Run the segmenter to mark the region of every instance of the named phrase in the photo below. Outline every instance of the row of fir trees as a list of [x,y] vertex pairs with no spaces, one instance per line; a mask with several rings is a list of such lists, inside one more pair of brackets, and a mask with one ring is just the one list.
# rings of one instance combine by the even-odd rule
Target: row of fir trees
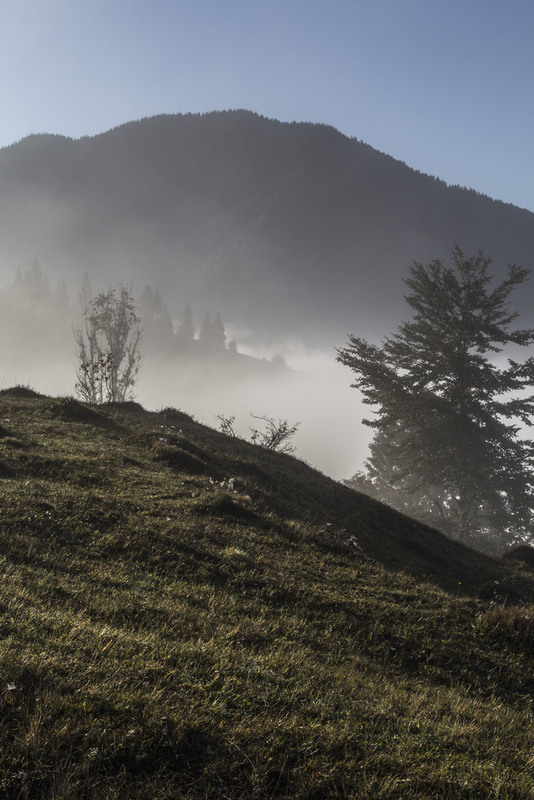
[[[60,278],[53,290],[47,275],[40,264],[36,257],[28,270],[17,269],[13,282],[2,290],[0,300],[5,321],[9,320],[12,333],[19,338],[24,338],[24,331],[32,330],[42,322],[50,333],[51,327],[56,327],[62,337],[66,326],[71,327],[79,321],[85,301],[93,300],[95,294],[89,277],[85,274],[75,298],[71,303],[65,279]],[[135,305],[144,331],[145,342],[163,354],[187,352],[189,345],[196,354],[211,352],[215,354],[224,350],[235,351],[237,347],[235,341],[228,341],[224,325],[220,313],[206,312],[197,328],[191,307],[188,302],[180,318],[174,322],[158,290],[147,284]]]

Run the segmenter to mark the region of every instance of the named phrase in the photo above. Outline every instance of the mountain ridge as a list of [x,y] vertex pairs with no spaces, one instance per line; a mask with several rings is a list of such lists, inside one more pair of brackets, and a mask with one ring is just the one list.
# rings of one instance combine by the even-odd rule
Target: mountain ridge
[[191,117],[195,118],[208,117],[220,114],[241,114],[271,123],[296,127],[303,127],[322,128],[340,138],[361,145],[399,165],[406,167],[409,171],[438,182],[447,188],[458,189],[506,206],[510,206],[518,210],[533,213],[529,210],[510,201],[506,201],[475,189],[466,185],[449,183],[435,174],[410,166],[407,162],[397,158],[361,139],[356,136],[345,134],[331,124],[306,121],[283,122],[274,117],[270,117],[245,109],[223,109],[223,110],[203,112],[164,112],[123,122],[95,134],[74,137],[63,134],[46,132],[30,133],[11,143],[0,147],[0,152],[9,150],[37,140],[61,141],[65,143],[75,143],[98,139],[111,133],[125,130],[134,125],[155,120],[170,120]]

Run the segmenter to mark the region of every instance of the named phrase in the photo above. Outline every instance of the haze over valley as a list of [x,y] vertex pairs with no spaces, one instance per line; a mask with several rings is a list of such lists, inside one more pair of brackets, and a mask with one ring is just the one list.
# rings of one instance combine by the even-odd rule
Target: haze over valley
[[[251,412],[302,423],[295,439],[298,455],[336,478],[348,477],[363,463],[369,435],[360,423],[364,414],[347,371],[335,363],[335,348],[343,345],[349,332],[379,339],[393,329],[405,312],[402,279],[413,260],[447,259],[454,242],[470,253],[482,249],[493,258],[497,277],[511,261],[527,265],[534,249],[534,214],[427,176],[326,125],[280,123],[243,110],[205,114],[165,115],[128,123],[101,135],[74,140],[55,135],[35,135],[0,150],[0,272],[3,283],[3,385],[27,383],[49,394],[73,393],[75,365],[72,329],[80,315],[78,295],[86,275],[95,291],[119,281],[132,285],[138,300],[147,285],[161,296],[171,330],[177,332],[187,303],[194,311],[197,338],[205,314],[219,314],[225,325],[225,344],[239,351],[230,369],[227,351],[212,359],[187,357],[148,334],[136,398],[148,407],[171,405],[187,410],[216,427],[218,414],[235,415],[238,432],[247,435]],[[534,283],[530,282],[516,300],[525,325],[533,322]],[[30,286],[36,258],[43,282],[41,299],[38,283]]]
[[[94,283],[133,279],[140,288],[150,279],[173,306],[181,309],[186,301],[199,308],[215,308],[249,341],[285,341],[290,337],[305,345],[328,347],[357,326],[381,335],[402,312],[402,278],[411,262],[447,257],[456,242],[467,252],[483,250],[494,258],[498,275],[510,261],[526,265],[534,248],[533,214],[423,174],[326,125],[280,123],[243,110],[204,114],[164,115],[126,124],[98,136],[76,140],[50,135],[32,136],[0,151],[0,269],[7,280],[17,268],[28,268],[36,256],[54,280],[62,276],[76,284],[87,271]],[[531,312],[533,286],[523,300],[522,310]]]
[[[265,345],[240,345],[218,314],[196,315],[188,304],[178,313],[171,314],[158,291],[147,285],[136,297],[143,333],[143,360],[134,395],[146,408],[180,407],[212,427],[219,426],[218,416],[235,417],[235,431],[245,438],[250,438],[250,429],[255,423],[250,414],[265,415],[300,423],[295,439],[298,455],[335,477],[343,478],[360,463],[365,449],[366,431],[360,431],[355,393],[349,390],[346,372],[334,360],[334,352],[307,350],[302,346],[288,345],[285,357]],[[82,293],[93,291],[87,276],[71,298],[63,279],[54,288],[37,259],[29,270],[17,272],[12,281],[0,290],[2,386],[29,385],[48,395],[72,395],[75,390],[77,362],[74,333],[82,321]],[[329,421],[332,397],[336,397],[337,414]]]

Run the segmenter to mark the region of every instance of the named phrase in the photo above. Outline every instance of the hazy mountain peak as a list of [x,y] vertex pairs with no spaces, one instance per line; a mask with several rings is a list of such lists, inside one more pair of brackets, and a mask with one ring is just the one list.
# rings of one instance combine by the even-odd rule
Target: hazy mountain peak
[[[97,136],[74,140],[50,134],[34,135],[0,151],[0,265],[6,277],[38,256],[45,266],[62,277],[74,276],[76,280],[87,270],[96,281],[123,278],[144,284],[147,277],[181,307],[185,298],[200,306],[220,308],[222,315],[237,326],[265,336],[293,336],[310,342],[336,338],[360,324],[384,331],[401,310],[402,276],[413,259],[424,261],[447,256],[455,241],[467,252],[483,249],[495,259],[496,272],[510,261],[527,265],[534,249],[534,214],[424,175],[327,125],[278,122],[243,109],[197,114],[160,115],[126,123]],[[524,310],[532,308],[531,297],[525,297]]]

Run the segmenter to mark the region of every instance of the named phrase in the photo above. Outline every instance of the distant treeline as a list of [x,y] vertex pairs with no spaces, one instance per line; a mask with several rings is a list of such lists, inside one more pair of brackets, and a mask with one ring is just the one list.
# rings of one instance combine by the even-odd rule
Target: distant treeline
[[[69,295],[66,281],[61,277],[53,288],[48,277],[36,257],[31,267],[26,270],[17,269],[13,281],[0,291],[1,324],[3,344],[23,354],[29,349],[34,352],[43,348],[64,349],[66,333],[81,321],[83,299],[90,300],[102,287],[94,287],[86,273],[73,299]],[[187,302],[180,316],[171,315],[167,306],[163,301],[159,290],[147,284],[137,302],[137,311],[142,323],[144,347],[161,355],[181,354],[189,352],[199,355],[224,352],[237,353],[237,342],[227,339],[225,327],[220,313],[205,312],[197,328],[191,304]]]

